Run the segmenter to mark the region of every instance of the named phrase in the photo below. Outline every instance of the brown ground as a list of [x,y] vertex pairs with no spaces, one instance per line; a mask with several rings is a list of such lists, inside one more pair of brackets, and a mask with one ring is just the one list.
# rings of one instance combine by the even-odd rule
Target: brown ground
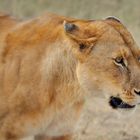
[[119,112],[114,110],[108,105],[107,100],[101,99],[95,99],[87,103],[87,106],[85,116],[84,115],[82,122],[81,120],[81,125],[82,133],[81,131],[77,140],[140,140],[140,120],[139,122],[140,116],[140,106],[138,106],[136,110],[130,111],[129,110],[125,111],[126,112],[120,110]]
[[[139,107],[138,105],[136,110],[129,110],[121,111],[123,110],[117,111],[112,109],[108,104],[107,100],[102,98],[97,98],[95,99],[91,99],[86,105],[85,110],[81,120],[80,120],[78,128],[79,132],[75,137],[75,140],[140,140],[140,105]],[[26,140],[34,140],[31,138],[27,139],[23,139]]]

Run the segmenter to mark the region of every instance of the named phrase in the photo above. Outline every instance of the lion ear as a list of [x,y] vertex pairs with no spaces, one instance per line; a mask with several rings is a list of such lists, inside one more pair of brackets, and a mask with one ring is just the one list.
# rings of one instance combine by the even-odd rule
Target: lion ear
[[113,16],[108,16],[110,17],[105,18],[105,20],[111,20],[116,22],[121,23],[121,22],[118,18]]
[[80,27],[72,22],[66,21],[64,21],[63,24],[64,30],[67,35],[75,42],[75,44],[71,46],[73,52],[80,61],[84,61],[83,60],[90,52],[95,44],[97,40],[96,36],[90,37],[86,34],[87,33],[83,31],[85,30],[80,29]]
[[96,38],[96,36],[90,37],[88,37],[84,31],[85,30],[79,29],[81,28],[77,26],[79,25],[77,25],[72,22],[66,21],[66,19],[63,23],[64,30],[67,35],[74,40],[79,44],[83,44],[81,43],[86,44],[84,43],[88,44],[90,41],[91,43],[95,42]]

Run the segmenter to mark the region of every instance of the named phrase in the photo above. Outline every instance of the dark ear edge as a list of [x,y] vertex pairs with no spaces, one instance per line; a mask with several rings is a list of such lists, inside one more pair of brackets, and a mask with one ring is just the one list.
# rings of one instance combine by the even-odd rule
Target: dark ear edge
[[69,33],[79,28],[74,24],[65,20],[64,20],[63,24],[65,32]]
[[119,23],[121,23],[121,22],[117,17],[113,16],[108,16],[110,17],[105,18],[105,20],[111,20],[115,21]]

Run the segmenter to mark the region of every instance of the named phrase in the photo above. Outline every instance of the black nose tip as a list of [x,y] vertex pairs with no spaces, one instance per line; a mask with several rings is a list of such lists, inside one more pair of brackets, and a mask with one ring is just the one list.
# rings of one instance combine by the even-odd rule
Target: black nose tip
[[112,107],[113,108],[115,109],[118,108],[119,105],[121,105],[122,101],[121,99],[117,97],[112,97],[111,95],[109,103]]
[[138,90],[134,89],[134,93],[140,96],[140,90]]

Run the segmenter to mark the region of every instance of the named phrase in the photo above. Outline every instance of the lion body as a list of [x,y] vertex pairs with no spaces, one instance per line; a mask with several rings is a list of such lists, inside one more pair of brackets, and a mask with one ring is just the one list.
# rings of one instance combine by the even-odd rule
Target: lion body
[[[35,20],[25,23],[19,23],[13,27],[13,24],[11,28],[7,27],[3,32],[7,31],[8,35],[4,35],[4,46],[2,43],[1,58],[1,62],[0,75],[1,79],[0,84],[1,89],[0,92],[0,121],[2,124],[0,127],[0,136],[6,135],[7,139],[15,139],[19,137],[23,137],[27,135],[39,133],[45,132],[49,136],[59,136],[71,133],[74,129],[74,125],[77,121],[79,114],[80,109],[83,103],[82,97],[80,97],[80,93],[76,79],[76,75],[73,75],[73,69],[75,69],[76,61],[72,56],[72,54],[65,49],[62,45],[62,40],[55,44],[52,43],[55,38],[53,35],[57,34],[57,28],[55,24],[50,28],[49,24],[53,22],[48,20],[54,20],[53,18],[51,19],[41,19]],[[55,28],[56,33],[51,33],[53,28]],[[55,23],[59,22],[59,20]],[[44,32],[49,31],[46,33]]]
[[[79,53],[75,48],[72,49],[68,46],[77,46],[75,42],[67,37],[67,34],[64,32],[63,23],[66,19],[69,22],[74,22],[74,19],[62,17],[51,14],[46,14],[41,17],[28,21],[17,21],[9,17],[0,16],[0,25],[3,24],[0,28],[0,82],[0,136],[1,140],[13,140],[32,135],[37,135],[44,134],[50,137],[55,137],[72,134],[74,133],[76,125],[81,114],[84,103],[90,96],[91,91],[94,92],[94,89],[98,89],[97,94],[100,90],[99,85],[105,86],[105,83],[100,83],[105,79],[104,73],[108,70],[114,77],[109,76],[108,83],[106,83],[112,86],[111,88],[108,87],[104,88],[108,91],[112,91],[115,89],[121,92],[120,83],[121,79],[118,70],[110,69],[105,66],[106,69],[100,71],[101,67],[95,64],[95,59],[91,62],[86,60],[91,60],[92,56],[88,57],[90,51],[91,51],[90,47],[85,51]],[[73,33],[82,38],[92,38],[94,33],[87,30],[83,32],[84,28],[89,27],[89,29],[93,29],[96,34],[101,40],[96,46],[101,46],[106,43],[106,39],[109,42],[112,31],[114,34],[111,39],[111,43],[116,42],[124,47],[124,41],[117,31],[107,24],[101,21],[94,27],[88,24],[93,21],[76,20],[79,27],[83,27],[80,34],[76,31]],[[99,47],[101,53],[95,52],[97,53],[93,56],[102,63],[100,57],[105,50]],[[92,41],[86,41],[89,46],[93,45],[96,39],[92,39]],[[101,75],[102,79],[96,80],[97,73]],[[108,28],[109,32],[107,35],[101,36]],[[92,65],[94,68],[94,75],[92,75]],[[94,81],[96,82],[92,85],[90,84]],[[66,29],[69,30],[70,26]],[[80,39],[79,42],[84,40]],[[88,88],[87,92],[84,91]],[[85,55],[81,54],[85,52]],[[86,67],[84,65],[86,61]],[[111,63],[109,64],[111,65],[115,66]]]

